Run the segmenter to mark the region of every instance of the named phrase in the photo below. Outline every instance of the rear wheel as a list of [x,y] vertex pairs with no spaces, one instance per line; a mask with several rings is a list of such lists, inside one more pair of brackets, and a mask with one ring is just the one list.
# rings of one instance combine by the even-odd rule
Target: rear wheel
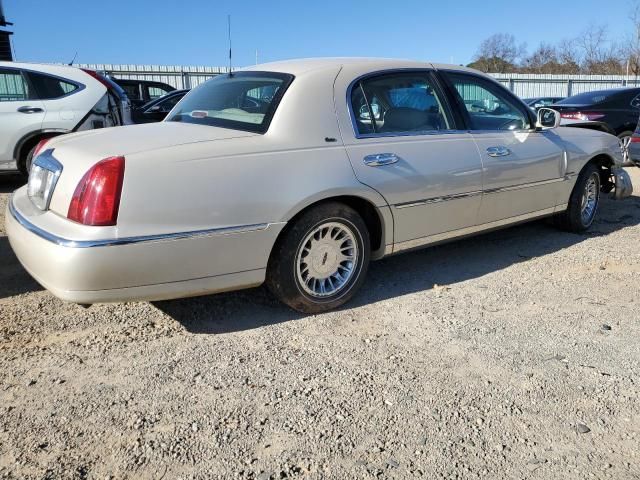
[[291,224],[277,242],[269,262],[266,282],[268,287],[278,299],[292,308],[303,313],[318,313],[334,309],[350,300],[364,281],[370,258],[370,243],[368,230],[364,222],[357,212],[344,204],[332,202],[317,206],[304,213]]
[[591,163],[586,165],[580,173],[570,197],[567,209],[561,214],[557,216],[557,222],[559,226],[565,230],[577,233],[586,231],[593,223],[599,203],[601,185],[599,168],[595,165]]
[[19,165],[19,169],[23,176],[28,177],[31,167],[33,160],[34,153],[37,146],[37,144],[36,143],[29,151],[23,162]]

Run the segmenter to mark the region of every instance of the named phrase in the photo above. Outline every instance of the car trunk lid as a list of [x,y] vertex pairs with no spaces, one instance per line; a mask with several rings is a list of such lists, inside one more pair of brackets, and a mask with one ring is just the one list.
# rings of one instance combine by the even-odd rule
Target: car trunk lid
[[150,152],[166,148],[204,142],[223,141],[227,139],[249,137],[259,135],[254,133],[216,127],[169,122],[110,128],[90,131],[58,137],[46,146],[49,153],[61,166],[61,172],[51,198],[49,209],[58,214],[66,217],[70,200],[78,184],[87,171],[100,160],[116,156],[133,157],[135,153]]

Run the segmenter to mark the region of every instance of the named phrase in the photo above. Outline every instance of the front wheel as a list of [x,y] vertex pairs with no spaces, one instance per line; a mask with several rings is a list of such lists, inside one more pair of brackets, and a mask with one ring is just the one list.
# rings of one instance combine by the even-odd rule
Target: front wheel
[[599,170],[597,166],[593,164],[587,164],[580,173],[570,197],[567,209],[557,217],[558,225],[565,230],[576,233],[584,232],[592,225],[598,208],[600,196],[601,183]]
[[329,202],[312,208],[293,221],[276,244],[269,260],[266,283],[268,287],[277,298],[292,308],[303,313],[319,313],[336,308],[350,300],[355,294],[364,281],[370,258],[370,242],[368,230],[360,215],[350,207],[341,203]]

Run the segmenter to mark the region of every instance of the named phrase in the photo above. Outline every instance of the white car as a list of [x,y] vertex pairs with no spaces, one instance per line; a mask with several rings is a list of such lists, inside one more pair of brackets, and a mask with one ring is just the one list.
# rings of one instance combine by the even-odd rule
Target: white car
[[245,288],[265,283],[281,301],[301,312],[316,313],[343,305],[362,285],[371,259],[552,215],[560,227],[579,234],[593,224],[602,190],[619,199],[631,195],[632,185],[622,166],[623,157],[618,138],[603,132],[573,128],[558,128],[559,113],[541,108],[537,115],[494,79],[463,67],[397,60],[344,58],[295,60],[262,65],[218,76],[192,90],[175,106],[163,122],[72,134],[52,140],[34,160],[28,184],[14,193],[6,208],[6,232],[16,256],[37,281],[62,299],[80,303],[167,299]]
[[113,82],[95,72],[68,66],[7,62],[0,62],[0,171],[20,171],[25,174],[29,171],[31,160],[40,142],[64,133],[121,125],[130,123],[130,107],[123,91]]

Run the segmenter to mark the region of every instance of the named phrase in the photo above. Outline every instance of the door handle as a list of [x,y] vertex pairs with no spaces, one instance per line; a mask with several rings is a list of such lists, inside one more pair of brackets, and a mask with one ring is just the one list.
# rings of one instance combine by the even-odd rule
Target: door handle
[[511,154],[511,152],[507,147],[501,146],[493,146],[495,147],[490,147],[486,150],[488,155],[492,157],[498,157],[507,156]]
[[38,107],[25,106],[17,108],[19,109],[16,110],[21,113],[31,114],[34,113],[39,113],[43,112],[43,109]]
[[365,156],[363,160],[364,164],[371,167],[393,164],[399,161],[399,157],[392,153],[379,153]]

